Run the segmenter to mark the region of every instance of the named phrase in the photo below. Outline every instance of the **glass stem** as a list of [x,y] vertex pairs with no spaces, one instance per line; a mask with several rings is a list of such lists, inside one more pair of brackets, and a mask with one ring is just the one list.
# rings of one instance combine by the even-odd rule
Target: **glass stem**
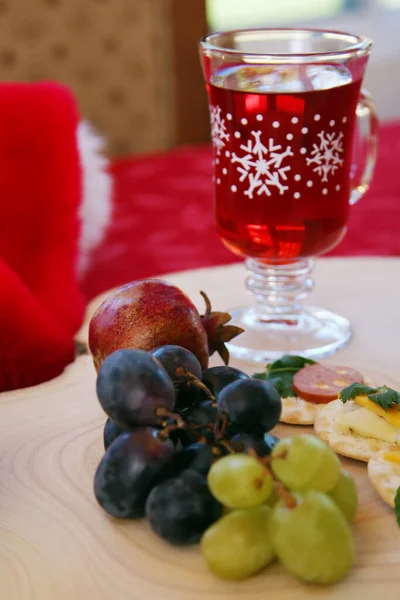
[[246,286],[255,296],[260,317],[264,316],[268,320],[284,314],[296,315],[301,312],[302,301],[313,288],[312,272],[314,265],[313,259],[305,259],[283,265],[268,265],[249,257],[246,261],[246,267],[250,273],[246,281]]

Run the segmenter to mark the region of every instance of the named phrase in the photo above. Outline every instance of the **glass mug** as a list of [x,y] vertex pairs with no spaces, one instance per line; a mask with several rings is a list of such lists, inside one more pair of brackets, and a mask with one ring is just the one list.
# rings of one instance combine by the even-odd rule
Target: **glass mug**
[[319,30],[267,29],[212,33],[200,41],[200,52],[209,103],[213,149],[215,214],[217,231],[224,244],[233,252],[245,258],[248,271],[247,288],[255,294],[256,304],[232,310],[233,322],[245,331],[228,345],[231,354],[241,359],[258,362],[274,359],[285,353],[317,358],[335,352],[351,338],[351,328],[347,319],[317,307],[302,307],[302,301],[312,288],[313,257],[332,249],[345,235],[350,203],[354,204],[368,188],[375,162],[377,145],[377,119],[373,101],[360,89],[372,44],[370,39],[353,35]]

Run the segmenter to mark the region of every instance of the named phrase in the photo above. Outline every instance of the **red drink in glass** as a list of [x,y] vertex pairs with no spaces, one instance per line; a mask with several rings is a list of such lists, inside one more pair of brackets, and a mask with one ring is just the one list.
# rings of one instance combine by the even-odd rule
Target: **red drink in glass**
[[[323,308],[303,305],[303,301],[313,286],[312,274],[314,257],[332,249],[345,235],[350,204],[357,202],[368,188],[375,162],[377,143],[377,118],[372,98],[360,88],[372,43],[368,38],[335,31],[281,28],[277,29],[248,29],[211,33],[200,41],[200,52],[209,102],[214,153],[214,191],[217,232],[225,245],[233,252],[244,257],[247,270],[246,288],[255,295],[253,304],[231,308],[232,323],[242,328],[244,332],[227,345],[235,359],[264,363],[292,353],[317,359],[335,352],[351,338],[351,326],[347,319]],[[357,151],[352,139],[358,122],[357,141],[362,152]]]
[[[226,67],[214,73],[208,87],[214,144],[215,198],[217,231],[224,243],[237,254],[273,263],[318,255],[335,246],[345,234],[349,211],[350,177],[354,116],[359,96],[361,80],[352,81],[351,75],[344,67],[322,66],[305,67],[302,73],[296,70],[259,67],[258,72],[243,65]],[[268,91],[269,86],[282,89],[282,93]]]

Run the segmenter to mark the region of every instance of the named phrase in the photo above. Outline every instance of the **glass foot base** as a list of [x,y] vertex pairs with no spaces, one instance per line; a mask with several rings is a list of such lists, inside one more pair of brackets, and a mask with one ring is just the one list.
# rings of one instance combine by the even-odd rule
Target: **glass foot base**
[[255,306],[235,309],[229,311],[232,316],[231,323],[244,329],[244,333],[233,340],[227,346],[232,357],[249,362],[264,363],[280,358],[284,354],[296,354],[313,359],[317,359],[334,353],[347,344],[351,337],[352,333],[349,321],[345,318],[323,309],[315,307],[306,307],[300,314],[282,314],[281,316],[262,314],[259,308]]

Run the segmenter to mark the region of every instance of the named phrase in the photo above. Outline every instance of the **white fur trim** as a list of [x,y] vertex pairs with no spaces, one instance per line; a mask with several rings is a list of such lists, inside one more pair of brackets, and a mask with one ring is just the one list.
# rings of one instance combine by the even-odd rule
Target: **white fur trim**
[[82,183],[83,187],[82,200],[80,208],[81,230],[79,245],[78,273],[81,278],[89,266],[91,253],[101,243],[112,214],[112,193],[113,187],[112,178],[107,171],[109,160],[102,154],[103,140],[93,129],[88,122],[80,122],[77,131],[77,141],[80,154],[82,170]]

